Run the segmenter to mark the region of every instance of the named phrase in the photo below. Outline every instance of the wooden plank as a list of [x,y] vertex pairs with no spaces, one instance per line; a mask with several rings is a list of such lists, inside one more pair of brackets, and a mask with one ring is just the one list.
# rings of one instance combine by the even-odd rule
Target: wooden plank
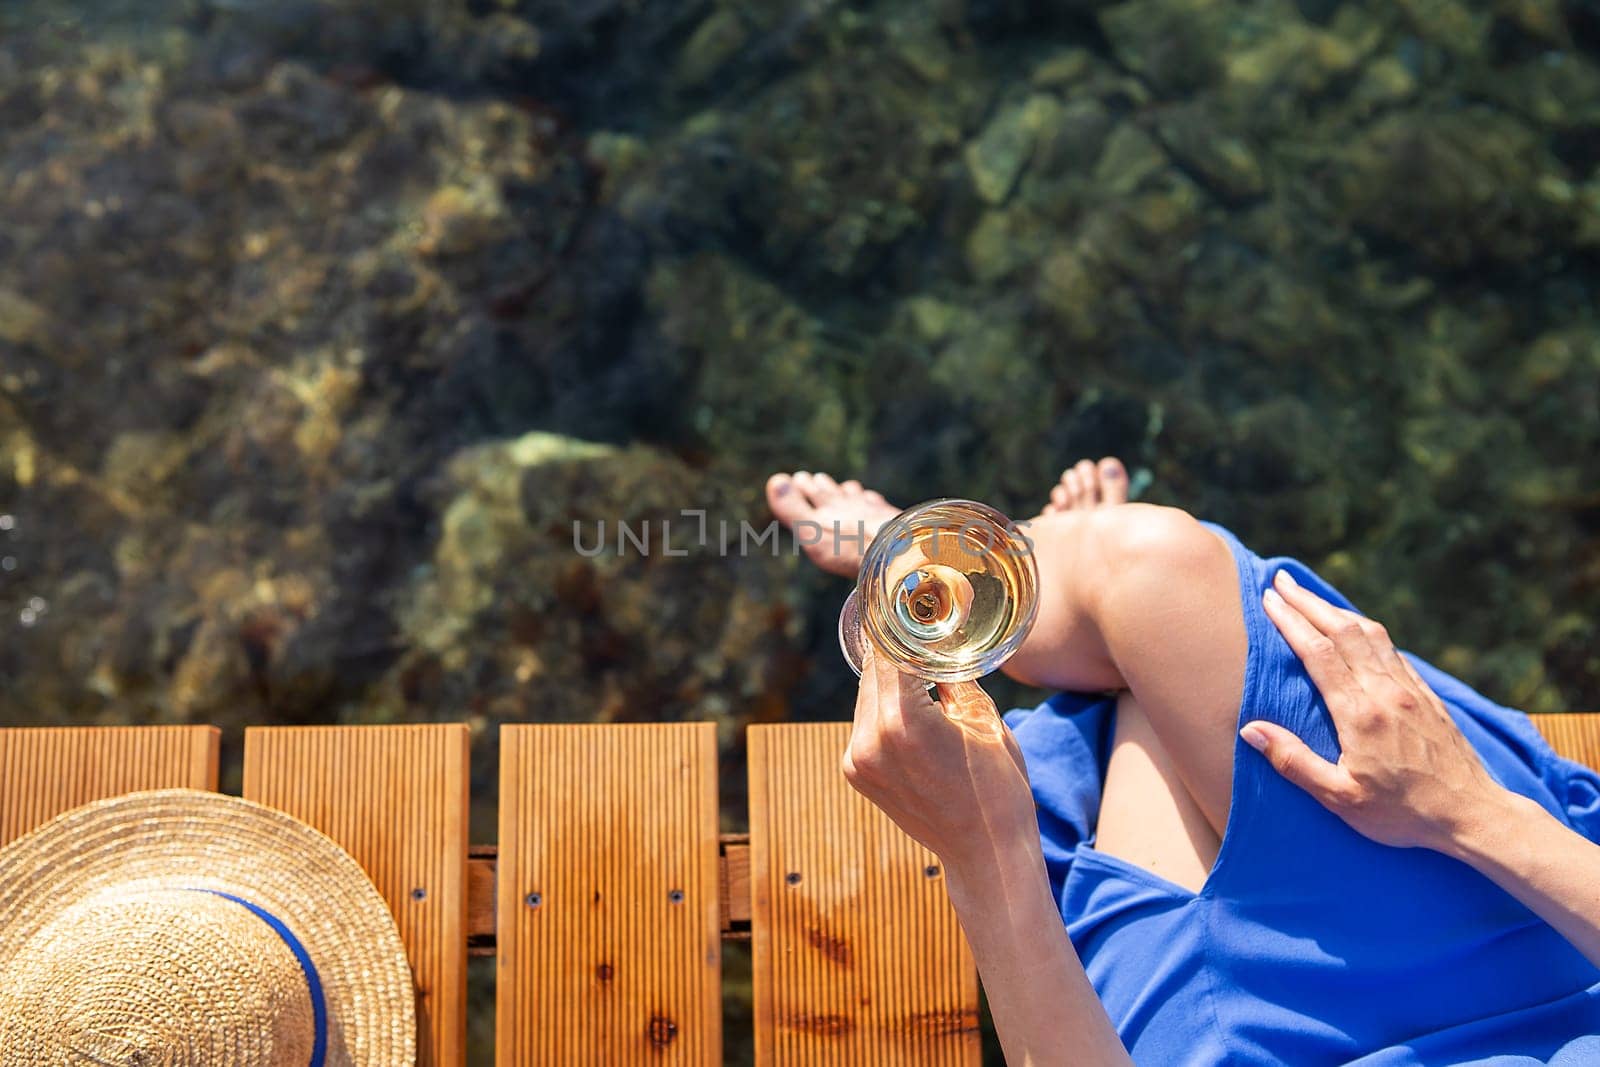
[[328,834],[361,864],[392,909],[418,985],[418,1067],[458,1067],[465,1062],[469,729],[463,724],[248,728],[245,734],[244,797],[281,809]]
[[[491,844],[478,844],[470,846],[467,872],[468,896],[467,932],[469,955],[475,957],[493,957],[496,950],[496,876],[498,861],[498,846]],[[719,836],[720,929],[723,940],[748,941],[750,937],[749,847],[747,834],[724,833]]]
[[722,898],[722,927],[725,932],[731,931],[739,924],[748,924],[751,918],[749,867],[749,850],[748,835],[723,835],[721,860],[723,893]]
[[1558,753],[1568,759],[1583,763],[1593,768],[1600,769],[1600,713],[1567,713],[1563,714],[1540,714],[1530,715],[1531,720]]
[[477,957],[494,955],[496,928],[496,902],[495,897],[497,857],[497,847],[493,845],[472,845],[469,849],[467,873],[467,931],[469,955]]
[[974,962],[949,901],[937,861],[848,785],[839,769],[850,723],[753,725],[748,729],[756,1064],[760,1067],[821,1064],[977,1065],[980,1058],[978,985]]
[[497,1063],[500,1067],[575,1063],[636,1064],[718,1064],[722,1062],[716,737],[713,723],[510,725],[502,727],[498,876]]
[[133,791],[164,788],[217,789],[220,731],[212,726],[16,728],[0,729],[0,848],[64,811],[95,801]]

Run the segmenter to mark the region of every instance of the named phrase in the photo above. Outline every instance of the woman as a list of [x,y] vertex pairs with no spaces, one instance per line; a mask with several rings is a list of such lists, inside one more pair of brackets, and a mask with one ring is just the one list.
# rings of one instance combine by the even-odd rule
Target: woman
[[[1240,1063],[1600,1063],[1600,776],[1554,755],[1521,714],[1492,704],[1454,679],[1395,651],[1386,634],[1297,561],[1260,559],[1225,532],[1170,509],[1125,504],[1126,471],[1112,460],[1072,468],[1030,530],[1042,576],[1039,621],[1007,672],[1067,693],[1000,722],[977,684],[943,686],[935,704],[918,682],[872,662],[863,676],[845,771],[852,784],[940,857],[1011,1063]],[[874,531],[895,509],[858,485],[803,472],[770,480],[768,498],[781,520],[823,528],[806,549],[823,568],[852,575],[860,557],[834,524]]]

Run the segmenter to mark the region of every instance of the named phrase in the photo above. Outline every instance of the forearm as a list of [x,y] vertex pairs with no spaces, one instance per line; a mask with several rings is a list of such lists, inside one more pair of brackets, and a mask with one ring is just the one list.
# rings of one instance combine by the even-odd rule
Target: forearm
[[1503,790],[1452,835],[1450,844],[1441,850],[1467,863],[1499,885],[1559,932],[1596,966],[1600,966],[1600,846],[1577,834],[1532,800]]
[[1058,1063],[1093,1067],[1131,1062],[1082,967],[1052,898],[1036,836],[948,866],[950,895],[973,951],[1009,1067],[1047,1067]]

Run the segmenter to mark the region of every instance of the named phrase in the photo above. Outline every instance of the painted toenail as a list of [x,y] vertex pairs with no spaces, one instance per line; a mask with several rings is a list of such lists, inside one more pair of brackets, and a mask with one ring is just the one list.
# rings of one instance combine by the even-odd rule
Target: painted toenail
[[1115,468],[1109,468],[1102,473],[1102,477],[1108,480],[1118,480],[1121,476],[1121,471]]
[[776,496],[783,496],[788,494],[793,487],[792,481],[786,479],[777,484],[774,491]]

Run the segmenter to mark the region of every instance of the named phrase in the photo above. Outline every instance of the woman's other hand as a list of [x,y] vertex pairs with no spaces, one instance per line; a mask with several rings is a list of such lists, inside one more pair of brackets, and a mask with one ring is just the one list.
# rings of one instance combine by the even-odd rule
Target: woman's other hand
[[1302,788],[1364,836],[1387,845],[1449,851],[1459,837],[1493,814],[1505,791],[1494,782],[1440,700],[1396,650],[1383,626],[1358,614],[1336,607],[1300,586],[1283,570],[1262,598],[1267,613],[1306,668],[1328,707],[1342,750],[1337,764],[1326,761],[1288,729],[1261,720],[1246,723],[1240,736],[1264,754],[1280,774]]
[[1019,846],[1039,850],[1035,809],[1021,753],[985,691],[975,682],[939,685],[940,701],[933,701],[922,681],[901,672],[867,651],[850,742],[842,762],[846,780],[916,840],[940,857],[953,881],[994,861],[999,853]]

